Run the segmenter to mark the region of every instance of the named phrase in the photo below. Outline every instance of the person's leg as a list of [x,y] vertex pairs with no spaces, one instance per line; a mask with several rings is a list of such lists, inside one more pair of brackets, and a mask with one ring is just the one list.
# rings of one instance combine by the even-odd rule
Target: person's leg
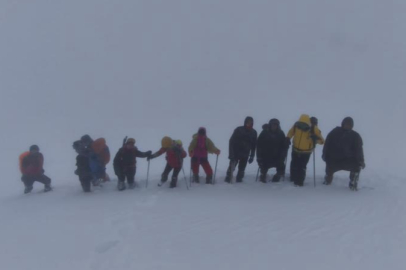
[[285,167],[284,164],[274,164],[274,167],[276,167],[276,173],[273,177],[272,182],[279,182],[281,178],[284,174]]
[[236,182],[242,182],[243,179],[245,174],[245,169],[247,165],[248,161],[248,157],[247,157],[239,160],[238,173],[237,172]]
[[325,173],[326,171],[325,180],[323,184],[328,185],[330,185],[331,184],[333,180],[334,174],[337,171],[333,169],[335,168],[333,167],[337,167],[331,162],[326,162],[326,166]]
[[161,179],[161,183],[165,183],[167,180],[169,175],[173,168],[168,164],[170,163],[167,163],[163,173],[162,172]]
[[24,184],[25,188],[24,193],[27,194],[25,193],[30,193],[32,191],[33,187],[34,180],[29,176],[23,175],[21,178],[21,179]]
[[238,163],[238,160],[230,160],[230,162],[226,175],[225,182],[230,183],[231,183],[232,177],[233,174],[236,167]]
[[292,155],[290,167],[290,180],[295,183],[298,182],[298,178],[299,164],[299,155],[296,151],[292,151]]
[[200,162],[197,158],[193,157],[191,162],[192,162],[193,179],[193,182],[198,183],[199,183],[199,172]]
[[311,153],[301,153],[300,155],[298,169],[298,178],[297,185],[302,186],[303,186],[306,176],[307,165],[310,159]]
[[131,189],[135,188],[135,180],[136,168],[134,167],[135,168],[131,168],[127,169],[126,174],[126,176],[128,184],[129,189]]
[[84,192],[90,192],[91,190],[91,182],[92,178],[91,174],[82,174],[78,176],[81,183],[82,188]]
[[210,184],[212,183],[213,171],[209,163],[207,158],[201,160],[201,164],[206,174],[206,184]]
[[44,190],[45,192],[50,191],[52,190],[51,185],[51,179],[45,175],[43,173],[42,175],[36,176],[34,179],[34,180],[43,184],[44,184]]
[[175,188],[177,184],[177,181],[179,173],[181,170],[181,168],[174,168],[171,181],[170,186],[170,188]]
[[267,166],[263,165],[264,166],[260,167],[260,181],[264,183],[268,182],[266,181],[268,170],[269,170]]

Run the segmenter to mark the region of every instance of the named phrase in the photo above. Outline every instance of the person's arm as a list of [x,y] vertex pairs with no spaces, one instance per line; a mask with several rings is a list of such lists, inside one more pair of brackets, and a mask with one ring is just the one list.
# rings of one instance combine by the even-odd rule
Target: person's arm
[[356,158],[359,164],[362,168],[363,169],[365,168],[365,164],[363,148],[363,141],[360,135],[358,134],[357,133],[356,150]]
[[253,134],[251,144],[251,149],[250,158],[254,158],[255,156],[257,145],[258,135],[256,131],[257,130],[253,130]]
[[[152,157],[151,154],[153,152],[149,151],[143,152],[138,150],[137,148],[136,151],[136,157],[141,158],[150,158]],[[161,150],[156,153],[158,153],[162,150],[161,148]],[[161,155],[160,153],[158,156]]]
[[190,157],[193,157],[193,153],[195,148],[196,148],[197,140],[198,139],[194,137],[191,142],[188,149]]
[[331,131],[327,136],[327,137],[324,144],[322,158],[326,163],[329,157],[329,153],[330,149],[331,141],[333,134],[334,131]]
[[317,144],[322,145],[326,142],[325,141],[320,130],[316,125],[315,128],[315,132],[314,132],[317,137],[316,142]]
[[289,131],[286,137],[287,138],[290,140],[295,134],[295,124]]
[[234,150],[234,146],[237,134],[237,129],[235,129],[231,137],[230,136],[229,145],[229,158],[230,160],[234,160],[235,158]]
[[209,138],[206,138],[207,142],[206,140],[207,149],[210,154],[214,154],[219,155],[220,153],[220,151]]

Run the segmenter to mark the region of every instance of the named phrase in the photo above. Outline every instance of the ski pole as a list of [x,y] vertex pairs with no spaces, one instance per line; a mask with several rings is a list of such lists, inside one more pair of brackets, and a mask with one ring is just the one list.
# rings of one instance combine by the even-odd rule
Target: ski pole
[[217,154],[216,161],[215,170],[213,180],[213,186],[215,184],[216,180],[216,176],[218,161],[218,156]]
[[258,167],[258,169],[255,182],[259,181],[258,180],[260,169],[260,167]]
[[182,170],[184,177],[185,182],[187,189],[188,191],[189,189],[189,188],[186,176],[185,172],[183,167],[182,166]]
[[148,165],[147,174],[146,185],[146,189],[148,186],[149,175],[150,167],[150,160],[148,160]]
[[190,171],[189,178],[189,183],[191,187],[192,185],[192,161],[191,159]]

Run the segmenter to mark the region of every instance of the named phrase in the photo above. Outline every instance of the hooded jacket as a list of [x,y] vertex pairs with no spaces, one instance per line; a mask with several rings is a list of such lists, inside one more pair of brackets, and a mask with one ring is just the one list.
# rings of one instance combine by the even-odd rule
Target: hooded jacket
[[232,160],[236,159],[236,160],[250,157],[254,157],[257,145],[257,134],[256,130],[251,127],[247,127],[247,123],[251,120],[253,124],[254,122],[252,117],[247,117],[244,122],[244,126],[237,127],[234,131],[229,141],[229,159]]
[[165,153],[166,153],[166,159],[168,164],[173,168],[182,168],[183,162],[183,160],[187,155],[182,146],[178,144],[174,144],[173,146],[166,148],[162,147],[159,151],[152,155],[153,159],[160,156]]
[[346,130],[341,127],[337,127],[328,134],[323,150],[323,157],[328,163],[331,162],[352,161],[354,166],[358,166],[364,163],[363,142],[361,136],[356,132],[352,130]]
[[[264,164],[265,166],[276,165],[280,164],[280,163],[284,162],[287,152],[288,146],[285,139],[285,133],[281,130],[279,121],[276,119],[272,119],[269,124],[263,125],[263,130],[258,138],[257,151],[257,158],[258,162]],[[272,120],[279,125],[276,131],[272,131],[270,125]]]
[[311,126],[310,118],[307,114],[303,114],[290,130],[287,135],[289,139],[293,138],[293,150],[297,152],[304,153],[311,153],[315,146],[313,142],[312,135],[318,136],[317,137],[316,143],[322,145],[324,144],[324,139],[321,132],[317,126]]
[[213,154],[218,151],[217,147],[214,144],[206,135],[206,131],[205,128],[200,128],[199,131],[202,130],[204,131],[204,135],[199,134],[194,134],[191,142],[188,149],[189,151],[194,153],[193,157],[200,158],[207,158],[208,154],[208,153]]
[[144,158],[148,156],[148,152],[142,152],[138,150],[138,148],[133,145],[131,145],[127,144],[120,148],[115,157],[113,162],[115,174],[118,175],[127,171],[131,169],[135,169],[136,167],[136,157]]

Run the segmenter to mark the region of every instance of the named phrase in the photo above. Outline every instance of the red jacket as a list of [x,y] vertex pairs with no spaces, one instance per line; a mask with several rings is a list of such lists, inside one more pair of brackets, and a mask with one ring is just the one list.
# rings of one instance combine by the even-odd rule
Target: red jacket
[[175,147],[167,148],[162,148],[153,156],[157,157],[163,154],[164,153],[166,153],[166,158],[169,165],[173,168],[181,168],[183,163],[183,159],[187,156],[187,154],[182,147],[178,146],[173,146]]
[[42,154],[41,153],[37,153],[25,152],[25,153],[21,154],[19,159],[20,161],[20,170],[23,175],[34,176],[43,174],[43,167],[44,159]]

